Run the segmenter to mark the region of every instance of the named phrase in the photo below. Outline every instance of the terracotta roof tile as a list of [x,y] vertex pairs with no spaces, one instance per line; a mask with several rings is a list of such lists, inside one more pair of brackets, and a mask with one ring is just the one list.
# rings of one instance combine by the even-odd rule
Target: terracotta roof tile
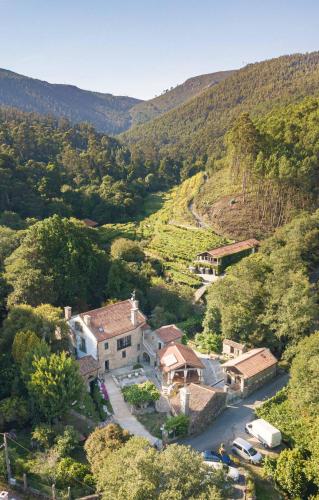
[[88,227],[97,227],[98,225],[98,223],[96,221],[86,218],[81,221]]
[[156,330],[155,331],[155,332],[158,336],[164,343],[168,343],[182,338],[183,334],[183,333],[176,325],[172,324],[171,325],[167,325],[163,326]]
[[207,253],[211,256],[215,258],[226,257],[224,256],[230,255],[246,250],[258,247],[261,243],[255,239],[249,239],[243,241],[231,244],[214,249],[204,252],[199,253],[198,255],[202,255],[203,253]]
[[101,308],[89,311],[85,313],[81,313],[80,316],[84,322],[84,316],[89,315],[91,319],[91,324],[90,328],[99,343],[100,342],[113,337],[127,333],[146,323],[146,318],[139,310],[137,314],[137,325],[133,326],[131,319],[131,315],[132,301],[129,299],[127,300],[108,305]]
[[186,364],[192,366],[196,368],[205,368],[201,360],[191,348],[185,345],[173,342],[165,347],[159,351],[159,356],[161,368],[165,373],[183,366]]
[[225,367],[233,368],[239,372],[239,373],[243,374],[244,378],[249,378],[278,363],[277,359],[275,357],[268,348],[256,348],[258,349],[253,349],[232,360],[228,361],[222,365],[223,369]]
[[98,361],[94,359],[92,355],[87,355],[83,357],[76,360],[79,366],[79,370],[81,375],[84,376],[89,374],[90,373],[95,372],[99,369],[99,365]]
[[245,345],[234,341],[230,339],[223,339],[223,344],[231,346],[238,349],[242,349],[245,348]]

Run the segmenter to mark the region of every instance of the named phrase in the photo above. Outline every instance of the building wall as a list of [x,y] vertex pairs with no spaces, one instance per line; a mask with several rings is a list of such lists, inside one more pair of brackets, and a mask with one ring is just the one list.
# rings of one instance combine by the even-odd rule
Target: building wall
[[[71,318],[71,319],[68,323],[76,337],[76,342],[77,356],[80,358],[87,355],[92,355],[96,360],[98,359],[97,346],[97,340],[93,334],[84,322],[80,316],[76,316]],[[86,352],[81,351],[79,347],[80,347],[80,343],[81,337],[85,338],[86,344]],[[75,329],[75,323],[78,322],[82,328],[82,332]]]
[[276,375],[277,371],[277,365],[275,365],[271,367],[245,381],[243,394],[244,398],[262,386],[270,380]]
[[[105,361],[108,360],[110,370],[137,363],[139,356],[141,360],[143,350],[142,341],[142,329],[139,327],[126,333],[98,343],[98,357],[101,371],[104,372],[105,368]],[[117,351],[117,340],[127,337],[129,334],[131,337],[131,346]],[[121,353],[126,352],[126,356],[124,359]],[[108,350],[104,346],[107,341],[108,345]]]
[[210,425],[225,408],[226,406],[227,394],[222,392],[218,392],[206,406],[203,410],[195,415],[191,415],[191,420],[189,428],[189,434],[196,434],[201,432]]
[[231,346],[223,343],[223,348],[222,353],[230,357],[237,357],[245,352],[247,350],[244,348],[240,349],[236,347],[234,349],[233,347],[233,352],[231,352]]

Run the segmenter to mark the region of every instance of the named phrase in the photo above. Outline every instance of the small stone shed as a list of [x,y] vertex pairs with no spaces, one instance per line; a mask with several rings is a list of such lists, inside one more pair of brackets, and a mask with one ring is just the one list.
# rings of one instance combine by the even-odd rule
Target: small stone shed
[[201,432],[214,421],[214,420],[226,407],[227,394],[221,389],[215,388],[209,386],[192,383],[181,389],[179,393],[169,400],[173,415],[185,414],[189,416],[190,421],[189,426],[189,434],[196,434]]
[[94,382],[97,378],[98,377],[99,365],[98,361],[94,359],[92,355],[88,355],[81,358],[76,361],[77,362],[79,367],[79,371],[84,380],[87,387],[87,390],[90,391],[92,382]]
[[228,357],[237,357],[243,354],[243,353],[247,351],[246,346],[243,344],[234,341],[230,339],[224,339],[223,342],[222,354]]
[[257,389],[262,386],[276,375],[277,369],[278,361],[268,348],[255,348],[235,358],[228,361],[222,365],[224,373],[226,388],[228,392],[235,392],[243,397],[247,396]]

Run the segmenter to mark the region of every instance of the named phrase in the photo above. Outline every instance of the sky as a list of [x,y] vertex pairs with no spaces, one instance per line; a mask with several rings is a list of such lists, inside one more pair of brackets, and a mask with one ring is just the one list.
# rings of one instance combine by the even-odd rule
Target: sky
[[191,76],[223,70],[239,68],[246,64],[286,54],[319,50],[319,0],[113,0],[0,0],[0,67],[54,83],[73,84],[85,89],[146,99],[159,95],[163,90],[181,83]]

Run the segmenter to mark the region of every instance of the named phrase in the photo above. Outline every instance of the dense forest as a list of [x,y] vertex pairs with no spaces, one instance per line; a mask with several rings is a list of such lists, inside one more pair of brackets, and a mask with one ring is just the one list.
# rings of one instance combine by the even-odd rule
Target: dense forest
[[164,159],[159,162],[144,162],[143,157],[131,154],[130,150],[115,139],[96,132],[92,126],[83,124],[73,126],[66,120],[57,120],[3,108],[0,112],[0,166],[1,170],[0,185],[1,191],[0,200],[1,222],[9,224],[9,219],[19,222],[19,218],[42,218],[55,214],[85,218],[91,218],[99,222],[114,222],[134,215],[141,209],[142,201],[147,193],[161,189],[166,189],[180,180],[180,176],[187,176],[192,166]]
[[72,85],[52,84],[36,79],[27,77],[4,69],[0,69],[0,106],[14,107],[27,112],[34,112],[43,115],[49,115],[59,118],[69,119],[72,124],[83,122],[90,122],[98,131],[113,135],[121,132],[129,128],[131,124],[130,108],[142,101],[134,98],[123,96],[117,96],[84,90]]
[[129,143],[143,150],[147,158],[152,158],[163,155],[175,158],[187,158],[212,156],[217,157],[223,153],[223,136],[235,118],[242,112],[250,112],[253,117],[262,115],[278,105],[297,101],[307,96],[316,95],[319,89],[319,52],[314,52],[305,55],[299,54],[285,56],[255,64],[251,64],[239,70],[218,84],[187,103],[146,124],[135,127],[123,134],[123,139]]

